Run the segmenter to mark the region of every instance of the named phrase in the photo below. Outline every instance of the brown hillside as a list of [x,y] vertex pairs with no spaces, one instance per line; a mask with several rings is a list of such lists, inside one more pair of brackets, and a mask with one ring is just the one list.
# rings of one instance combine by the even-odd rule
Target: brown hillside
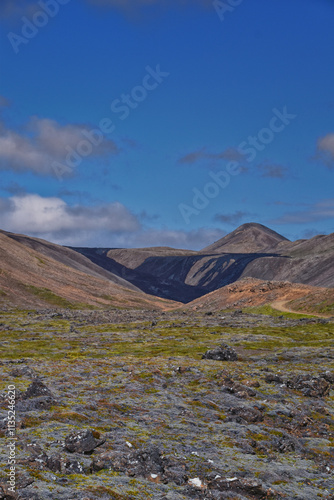
[[[89,306],[100,307],[112,306],[119,307],[136,307],[154,309],[159,308],[163,309],[172,307],[173,303],[149,296],[140,291],[133,290],[132,284],[127,288],[116,283],[117,279],[113,280],[103,269],[104,276],[92,275],[91,262],[87,259],[89,273],[83,271],[85,261],[81,260],[82,270],[78,270],[51,257],[46,255],[47,241],[43,253],[32,248],[34,241],[30,239],[30,247],[5,234],[0,231],[0,303],[12,306],[30,308],[51,306],[56,307],[85,307]],[[58,258],[64,249],[64,261],[68,262],[69,250],[59,246],[50,244],[53,252],[58,252]],[[41,240],[35,242],[38,249],[41,244]],[[73,258],[79,255],[73,251]]]
[[[334,290],[329,290],[325,288],[320,288],[299,284],[295,284],[285,281],[263,281],[251,278],[245,278],[233,284],[221,288],[193,301],[183,308],[195,310],[214,311],[231,308],[238,308],[253,307],[265,305],[278,303],[287,304],[287,307],[281,310],[289,310],[289,304],[293,310],[312,313],[315,312],[326,312],[326,306],[322,309],[316,306],[323,304],[334,305]],[[328,307],[327,312],[331,314],[332,310]]]

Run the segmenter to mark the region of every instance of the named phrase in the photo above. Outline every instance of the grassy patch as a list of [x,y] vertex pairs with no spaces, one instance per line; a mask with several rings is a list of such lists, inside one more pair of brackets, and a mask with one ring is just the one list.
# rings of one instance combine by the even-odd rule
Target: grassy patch
[[264,305],[262,306],[245,308],[244,307],[243,312],[253,314],[261,314],[276,317],[282,316],[293,319],[298,319],[302,317],[314,317],[310,312],[310,316],[305,316],[305,314],[297,313],[283,312],[276,309],[275,309],[269,305]]
[[79,309],[95,309],[95,307],[88,304],[76,302],[77,303],[73,303],[62,297],[57,295],[50,290],[46,288],[42,288],[36,287],[32,285],[23,285],[25,290],[51,305],[62,308]]
[[73,307],[73,304],[67,300],[55,294],[50,290],[46,288],[39,288],[32,285],[24,285],[24,288],[29,292],[39,298],[49,303],[49,304],[57,306],[66,308]]
[[327,299],[322,301],[318,303],[312,301],[312,296],[309,300],[307,296],[306,298],[298,299],[288,302],[287,306],[297,311],[306,311],[312,313],[312,312],[320,314],[334,315],[334,304],[332,298]]

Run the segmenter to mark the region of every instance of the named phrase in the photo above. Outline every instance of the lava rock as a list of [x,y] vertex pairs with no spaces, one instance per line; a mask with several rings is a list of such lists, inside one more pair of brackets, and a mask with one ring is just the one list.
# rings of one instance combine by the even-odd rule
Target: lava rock
[[209,359],[223,361],[236,361],[238,360],[238,356],[235,350],[226,344],[224,343],[215,349],[209,350],[202,356],[202,359]]
[[94,449],[101,445],[105,442],[105,439],[100,439],[94,431],[90,430],[83,430],[85,431],[74,432],[69,435],[65,438],[65,449],[72,453],[76,452],[79,453],[88,454],[92,453]]
[[36,378],[33,381],[22,396],[23,401],[24,400],[33,398],[40,397],[40,396],[53,398],[53,394],[51,392],[40,379]]
[[265,382],[270,383],[274,383],[281,384],[284,382],[282,377],[276,374],[272,373],[268,373],[265,377]]
[[41,396],[39,397],[33,398],[26,400],[22,400],[17,403],[16,407],[19,412],[40,411],[49,409],[54,405],[55,401],[52,397],[48,396]]
[[76,460],[67,460],[65,463],[65,472],[68,474],[80,474],[84,473],[84,469],[80,462]]
[[151,480],[153,474],[158,476],[163,483],[173,482],[180,486],[186,484],[189,478],[188,474],[187,465],[183,462],[175,458],[164,457],[158,447],[154,446],[150,446],[125,454],[118,450],[114,450],[101,453],[94,457],[91,466],[91,470],[95,472],[105,469],[111,469],[117,472],[124,473],[131,477],[144,477]]
[[244,421],[251,423],[253,423],[263,421],[263,413],[262,411],[259,407],[256,406],[252,407],[247,407],[231,408],[230,411],[231,414],[236,417],[236,422],[241,423]]
[[327,371],[325,372],[320,374],[320,377],[324,378],[326,380],[332,385],[334,385],[334,372]]
[[271,490],[267,490],[258,480],[239,478],[235,477],[233,478],[218,478],[212,481],[208,485],[209,489],[217,490],[223,492],[227,491],[249,495],[253,498],[260,498],[258,499],[271,498],[276,493]]
[[15,377],[27,377],[33,379],[37,378],[36,377],[36,372],[32,369],[26,366],[21,367],[15,368],[9,373],[10,376]]
[[61,472],[62,469],[61,464],[61,456],[58,454],[52,454],[51,456],[47,458],[46,463],[46,465],[51,471],[56,472]]
[[0,500],[16,500],[18,499],[18,495],[17,494],[10,491],[9,491],[7,486],[3,484],[0,484]]
[[304,396],[315,397],[323,397],[328,395],[330,390],[330,384],[325,378],[321,377],[313,377],[309,375],[306,374],[302,375],[296,375],[291,379],[287,381],[287,387],[301,391]]
[[285,436],[279,437],[275,436],[272,440],[272,446],[274,450],[280,453],[285,453],[294,451],[296,448],[296,444],[294,440],[289,436]]

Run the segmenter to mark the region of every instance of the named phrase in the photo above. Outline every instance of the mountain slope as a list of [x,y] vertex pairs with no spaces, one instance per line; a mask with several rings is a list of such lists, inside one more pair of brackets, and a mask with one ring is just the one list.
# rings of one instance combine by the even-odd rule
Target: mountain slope
[[102,267],[96,265],[87,258],[68,248],[40,239],[3,231],[0,232],[15,241],[27,247],[55,260],[62,264],[66,265],[72,268],[92,276],[101,278],[106,278],[110,281],[130,289],[140,291],[135,286],[123,279],[109,272]]
[[296,283],[302,283],[314,286],[327,287],[334,287],[334,233],[327,235],[318,235],[309,240],[299,240],[295,242],[286,242],[277,246],[276,250],[279,255],[266,258],[260,258],[250,264],[242,275],[242,277],[252,277],[260,279],[279,280],[287,280]]
[[203,249],[200,253],[210,254],[219,253],[257,253],[272,252],[279,243],[290,241],[276,232],[260,224],[254,223],[246,223],[216,242]]
[[[247,277],[270,281],[285,281],[323,287],[334,287],[334,234],[292,242],[263,226],[256,224],[245,224],[214,244],[199,252],[162,247],[138,249],[68,248],[31,237],[0,231],[0,300],[26,306],[82,303],[90,306],[145,307],[173,307],[171,303],[160,299],[166,299],[186,303]],[[254,247],[262,250],[253,251]]]
[[30,308],[41,307],[104,307],[108,306],[123,307],[137,307],[154,309],[159,308],[170,308],[173,304],[137,291],[134,286],[104,270],[100,269],[78,253],[54,244],[17,235],[10,234],[0,231],[0,302],[7,305]]
[[268,228],[259,224],[249,223],[241,226],[217,242],[198,252],[166,248],[128,249],[76,249],[98,265],[125,279],[147,293],[161,297],[186,303],[243,278],[248,277],[264,280],[287,281],[325,287],[334,287],[334,234],[327,236],[317,236],[311,239],[292,242]]
[[235,308],[256,307],[271,304],[275,307],[275,303],[281,303],[290,305],[293,310],[311,313],[326,313],[330,316],[334,311],[334,290],[325,288],[313,287],[307,285],[292,283],[285,281],[266,281],[250,278],[243,278],[242,280],[214,291],[202,297],[197,299],[182,307],[183,310],[216,311],[231,308]]

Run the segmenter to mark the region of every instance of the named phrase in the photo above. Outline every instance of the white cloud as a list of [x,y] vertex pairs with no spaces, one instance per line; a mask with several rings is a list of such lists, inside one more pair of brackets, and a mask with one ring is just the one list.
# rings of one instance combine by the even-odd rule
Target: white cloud
[[[74,124],[61,125],[53,120],[33,117],[24,128],[22,133],[18,133],[3,126],[0,130],[0,170],[13,170],[17,172],[30,171],[42,175],[57,175],[53,165],[55,161],[68,166],[67,174],[70,175],[74,169],[88,156],[93,158],[106,156],[118,153],[118,149],[115,142],[101,135],[99,135],[86,125]],[[65,161],[68,154],[72,160],[74,151],[80,152],[77,160],[71,166]],[[84,143],[84,151],[79,147]],[[89,154],[85,155],[88,150]]]
[[130,232],[136,231],[141,227],[136,217],[120,203],[116,202],[98,206],[86,206],[80,205],[70,206],[63,200],[57,197],[42,197],[36,194],[28,194],[20,196],[14,196],[8,199],[2,199],[2,208],[0,216],[0,228],[13,232],[21,233],[50,240],[60,244],[86,244],[94,241],[95,236],[101,232],[106,235],[121,233],[125,235]]
[[59,244],[73,246],[112,247],[131,247],[168,246],[176,248],[200,249],[217,240],[227,233],[219,229],[203,228],[191,231],[174,230],[166,228],[158,229],[143,227],[140,222],[140,217],[133,214],[122,204],[118,202],[91,206],[81,205],[71,206],[59,197],[43,197],[37,194],[21,194],[6,198],[0,198],[0,228],[11,232],[24,234],[48,240]]

